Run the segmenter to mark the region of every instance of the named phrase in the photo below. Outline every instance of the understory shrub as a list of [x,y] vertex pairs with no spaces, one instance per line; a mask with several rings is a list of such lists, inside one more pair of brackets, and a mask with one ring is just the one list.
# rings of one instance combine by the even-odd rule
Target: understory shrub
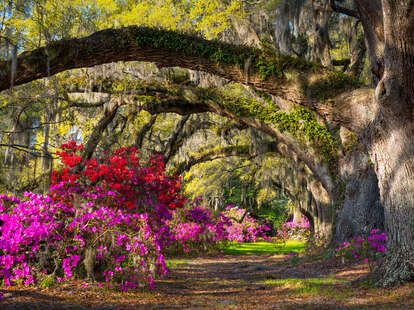
[[335,259],[340,260],[344,263],[358,260],[362,260],[369,264],[370,269],[383,258],[386,248],[386,234],[381,232],[377,229],[372,230],[368,236],[364,237],[362,236],[354,237],[350,240],[344,242],[337,247],[334,251],[333,255]]
[[169,227],[173,237],[173,241],[169,249],[171,253],[175,254],[190,253],[194,254],[205,253],[217,253],[221,244],[231,241],[242,242],[254,242],[259,238],[267,239],[265,232],[271,228],[261,224],[246,213],[246,210],[230,205],[226,207],[225,212],[215,211],[202,204],[202,198],[198,197],[190,204],[174,213],[172,218],[169,222]]
[[302,220],[298,222],[294,222],[293,220],[286,222],[279,227],[278,231],[277,236],[284,241],[291,240],[306,240],[309,238],[310,234],[309,222],[306,217],[302,219]]
[[186,253],[190,254],[209,253],[213,254],[217,252],[219,244],[226,241],[228,236],[227,231],[227,227],[231,226],[232,222],[221,212],[217,212],[202,204],[202,197],[197,197],[189,204],[183,208],[174,212],[172,217],[168,222],[172,237],[172,241],[169,249],[169,253],[174,254],[181,254]]
[[231,225],[226,226],[227,236],[227,241],[248,242],[255,242],[259,236],[260,237],[265,240],[270,239],[266,236],[266,232],[270,230],[271,228],[264,224],[262,224],[257,221],[248,214],[247,210],[231,205],[230,205],[225,208],[224,215],[231,221]]

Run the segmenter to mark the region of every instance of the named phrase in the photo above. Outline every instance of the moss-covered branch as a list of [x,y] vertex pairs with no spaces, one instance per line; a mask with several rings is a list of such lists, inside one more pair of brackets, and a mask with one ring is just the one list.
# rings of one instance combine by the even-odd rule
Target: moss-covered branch
[[[332,73],[320,65],[297,58],[278,55],[272,52],[244,46],[239,46],[216,41],[210,41],[185,34],[164,30],[142,27],[132,26],[124,28],[103,30],[85,38],[56,41],[44,47],[20,54],[17,59],[17,69],[13,85],[20,85],[36,79],[43,78],[70,69],[86,67],[117,61],[143,61],[154,62],[161,66],[175,66],[209,72],[237,82],[252,86],[258,89],[296,103],[312,107],[315,102],[337,95],[336,91],[344,91],[356,88],[359,84],[355,79],[341,73]],[[11,66],[9,62],[0,62],[0,91],[9,88],[11,84]],[[333,92],[330,87],[341,85]]]

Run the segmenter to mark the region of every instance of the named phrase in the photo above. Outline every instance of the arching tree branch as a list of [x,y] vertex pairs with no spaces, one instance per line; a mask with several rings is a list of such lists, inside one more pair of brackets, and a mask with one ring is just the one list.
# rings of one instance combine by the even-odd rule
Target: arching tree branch
[[240,145],[223,147],[211,149],[201,153],[193,155],[186,161],[181,163],[175,168],[174,173],[181,174],[189,170],[193,166],[205,162],[223,158],[232,157],[239,157],[252,158],[259,155],[263,155],[269,153],[280,153],[280,145],[276,142],[270,142],[263,146],[263,150],[261,154],[252,154],[252,151],[249,145]]
[[246,157],[250,158],[255,156],[250,154],[249,147],[248,145],[244,145],[240,146],[231,146],[209,150],[202,153],[191,156],[188,161],[180,163],[177,167],[172,173],[180,175],[189,170],[193,166],[205,162],[225,158],[237,156],[238,157]]
[[[322,183],[329,193],[333,193],[335,186],[332,180],[329,168],[329,164],[314,150],[308,146],[304,147],[293,137],[279,130],[277,125],[270,123],[264,119],[270,115],[279,113],[279,109],[269,105],[267,106],[254,100],[244,98],[232,97],[222,94],[218,89],[203,89],[191,86],[173,85],[165,85],[154,83],[145,84],[143,81],[140,86],[128,90],[124,90],[118,94],[122,104],[140,104],[140,108],[145,110],[152,114],[156,114],[168,112],[173,112],[183,115],[206,112],[213,112],[222,116],[239,121],[239,122],[248,126],[256,128],[270,135],[286,145],[290,156],[294,154],[309,167]],[[77,100],[83,96],[85,101],[96,96],[90,96],[86,93],[75,93]],[[322,112],[327,114],[331,113],[327,106]],[[113,85],[106,91],[114,93],[110,89],[114,89]],[[259,108],[259,113],[254,109]],[[69,94],[70,99],[73,96]],[[83,90],[78,88],[77,91]]]
[[[20,54],[17,59],[17,68],[14,85],[19,85],[70,69],[86,67],[117,61],[147,61],[154,62],[161,66],[175,66],[208,72],[244,84],[295,103],[303,105],[314,111],[325,91],[331,95],[334,103],[337,90],[340,94],[358,87],[354,80],[344,75],[338,78],[341,82],[340,87],[332,82],[332,72],[315,63],[308,62],[301,59],[278,55],[248,47],[243,47],[215,41],[209,41],[187,35],[169,31],[142,27],[131,26],[125,28],[103,30],[85,38],[57,41],[38,49]],[[0,61],[0,91],[10,87],[11,68],[9,63]]]

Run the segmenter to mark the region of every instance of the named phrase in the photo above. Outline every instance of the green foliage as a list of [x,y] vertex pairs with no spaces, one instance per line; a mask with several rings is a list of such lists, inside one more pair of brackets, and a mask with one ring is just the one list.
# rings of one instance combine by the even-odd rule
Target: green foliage
[[50,275],[45,276],[40,283],[39,286],[44,289],[47,288],[49,288],[55,285],[57,282],[56,278],[54,274],[50,274]]
[[73,0],[69,1],[53,0],[28,0],[26,1],[3,1],[0,5],[0,12],[3,17],[0,33],[14,43],[21,42],[25,49],[31,49],[51,41],[78,36],[85,36],[93,32],[104,29],[135,25],[151,27],[161,27],[172,30],[185,31],[191,29],[209,39],[215,38],[231,26],[231,18],[240,18],[244,16],[243,4],[241,0],[222,1],[198,0],[169,0],[159,1],[153,0],[139,1],[127,0],[123,1],[113,0]]
[[260,55],[253,63],[256,68],[257,68],[260,75],[263,80],[271,76],[275,77],[282,78],[286,77],[285,72],[293,70],[293,71],[310,72],[316,73],[322,71],[322,66],[316,63],[304,60],[303,58],[299,58],[290,56],[280,55],[273,51],[265,50]]
[[[229,205],[242,206],[243,204],[243,196],[242,198],[243,193],[242,190],[243,182],[240,178],[241,177],[234,177],[230,179],[228,183],[228,187],[224,189],[224,197],[225,205]],[[255,196],[255,188],[252,183],[251,183],[247,186],[245,194],[247,198],[248,197]]]
[[281,111],[273,102],[269,101],[263,104],[255,100],[244,98],[232,98],[227,96],[225,101],[220,103],[226,108],[233,112],[236,115],[240,117],[252,117],[261,120],[270,125],[273,125],[282,132],[288,132],[301,141],[305,142],[310,141],[315,150],[324,156],[330,166],[334,165],[337,154],[337,149],[338,142],[323,125],[319,124],[314,115],[311,111],[304,107],[296,105],[291,112]]
[[278,230],[281,225],[288,219],[289,213],[289,212],[286,206],[287,202],[286,200],[282,199],[276,199],[269,203],[265,204],[260,207],[258,211],[258,216],[272,222],[274,230]]

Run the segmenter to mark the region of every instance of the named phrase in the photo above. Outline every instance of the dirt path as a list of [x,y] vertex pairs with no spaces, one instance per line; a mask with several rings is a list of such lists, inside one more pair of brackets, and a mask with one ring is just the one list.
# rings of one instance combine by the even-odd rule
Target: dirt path
[[0,309],[95,309],[104,310],[127,309],[282,309],[286,310],[313,309],[414,309],[414,284],[388,290],[365,287],[352,288],[348,283],[367,272],[366,266],[360,265],[341,267],[319,262],[305,263],[295,266],[286,263],[281,256],[262,255],[258,256],[248,256],[227,256],[220,258],[201,258],[180,260],[178,265],[172,267],[168,279],[157,281],[155,291],[144,290],[125,294],[113,291],[102,291],[91,285],[87,288],[82,287],[78,282],[43,290],[34,288],[2,290],[7,296],[0,304]]

